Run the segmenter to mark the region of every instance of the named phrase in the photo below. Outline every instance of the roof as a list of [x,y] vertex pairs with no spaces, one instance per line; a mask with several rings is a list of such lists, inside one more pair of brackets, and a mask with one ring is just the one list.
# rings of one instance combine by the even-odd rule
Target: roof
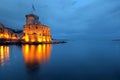
[[39,19],[39,17],[37,15],[33,14],[29,14],[25,15],[26,19],[28,17],[33,17],[37,19]]

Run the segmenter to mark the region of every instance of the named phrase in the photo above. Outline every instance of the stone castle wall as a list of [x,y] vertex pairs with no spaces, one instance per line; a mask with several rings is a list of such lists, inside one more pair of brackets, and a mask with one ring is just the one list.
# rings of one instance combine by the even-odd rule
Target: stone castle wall
[[50,32],[50,28],[47,26],[43,25],[39,23],[39,17],[33,14],[28,14],[30,15],[26,15],[26,25],[24,27],[24,35],[23,39],[27,42],[51,42],[52,40]]
[[26,42],[51,42],[52,40],[52,38],[50,32],[50,28],[47,26],[40,24],[39,19],[39,17],[33,14],[29,14],[27,15],[26,16],[26,23],[23,28],[23,33],[15,33],[15,31],[8,28],[4,27],[4,25],[0,24],[0,39],[17,40],[24,40]]
[[9,29],[5,27],[3,26],[5,25],[0,24],[0,39],[17,39],[17,37],[15,33],[14,33]]

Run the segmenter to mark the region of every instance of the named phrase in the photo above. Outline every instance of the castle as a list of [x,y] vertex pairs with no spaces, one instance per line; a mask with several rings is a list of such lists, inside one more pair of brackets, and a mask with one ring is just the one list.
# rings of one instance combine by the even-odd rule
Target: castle
[[17,41],[28,42],[32,43],[33,42],[52,42],[52,38],[50,32],[50,28],[48,26],[42,25],[39,21],[39,17],[36,15],[32,14],[28,14],[27,16],[26,14],[26,23],[23,28],[23,32],[21,33],[17,33],[19,32],[15,33],[12,29],[4,27],[4,25],[0,24],[0,40],[2,39],[6,39],[5,40],[10,42],[11,41]]
[[30,15],[26,15],[26,25],[24,25],[24,35],[22,39],[26,40],[24,41],[27,42],[51,42],[52,40],[50,33],[50,28],[47,26],[40,24],[39,19],[39,17],[33,14],[28,14]]

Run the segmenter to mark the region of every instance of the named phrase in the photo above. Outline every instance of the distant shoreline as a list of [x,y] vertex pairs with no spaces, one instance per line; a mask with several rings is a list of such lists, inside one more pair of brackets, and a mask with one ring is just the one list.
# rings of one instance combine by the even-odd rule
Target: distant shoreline
[[53,40],[52,42],[30,42],[18,41],[17,40],[15,41],[7,42],[9,41],[0,42],[0,45],[22,45],[26,44],[33,45],[46,44],[57,44],[68,43],[65,41],[54,40],[56,41]]

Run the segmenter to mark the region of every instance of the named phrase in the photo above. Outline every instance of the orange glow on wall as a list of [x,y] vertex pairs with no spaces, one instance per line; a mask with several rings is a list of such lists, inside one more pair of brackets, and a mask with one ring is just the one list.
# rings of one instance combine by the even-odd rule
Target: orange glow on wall
[[51,42],[52,41],[50,33],[50,31],[49,27],[47,27],[39,24],[35,25],[37,24],[33,25],[25,25],[24,28],[24,32],[25,36],[23,37],[25,37],[25,41],[28,42]]
[[32,35],[30,41],[32,42],[36,42],[34,35]]
[[10,57],[9,52],[9,47],[7,46],[0,46],[0,65],[3,66],[4,66],[5,62],[5,61],[9,60],[9,55]]
[[1,33],[0,36],[0,38],[4,38],[9,39],[10,37],[11,36],[7,33]]
[[11,38],[11,34],[9,29],[5,27],[3,26],[5,25],[0,24],[0,38],[6,39],[10,39]]
[[52,45],[50,44],[44,44],[40,45],[23,45],[22,48],[24,59],[26,64],[28,65],[32,65],[39,64],[45,61],[49,60],[50,56],[51,50]]
[[32,43],[37,42],[52,42],[52,38],[51,36],[50,29],[49,27],[44,25],[39,22],[39,17],[36,15],[32,14],[28,14],[27,16],[26,14],[26,24],[24,25],[23,32],[19,31],[21,32],[17,31],[7,28],[0,24],[0,37],[1,41],[3,38],[4,40],[9,42],[11,41],[15,42],[14,41],[16,42],[17,40],[23,42],[32,42],[30,43],[34,42]]
[[24,38],[26,42],[29,42],[29,38],[28,35],[25,35]]
[[8,39],[9,37],[10,36],[6,33],[5,35],[4,33],[4,37]]
[[28,37],[24,39],[26,40],[24,41],[29,42],[27,41],[32,42],[51,42],[52,40],[50,33],[50,28],[47,26],[43,25],[39,23],[39,17],[36,15],[32,14],[28,14],[27,16],[26,14],[26,25],[24,25],[24,31],[23,31],[25,35],[25,38],[27,34]]
[[38,37],[38,42],[42,42],[42,38],[40,37]]

